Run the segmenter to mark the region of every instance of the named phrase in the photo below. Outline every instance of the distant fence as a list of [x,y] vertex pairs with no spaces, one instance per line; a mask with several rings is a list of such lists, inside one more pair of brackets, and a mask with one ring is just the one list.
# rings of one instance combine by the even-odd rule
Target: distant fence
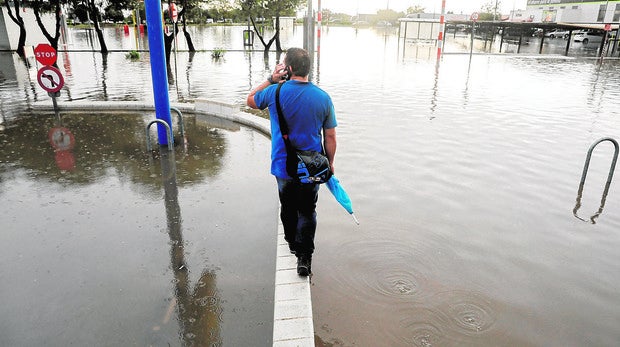
[[439,19],[408,18],[399,19],[399,38],[406,42],[417,42],[436,43],[438,35],[441,29]]

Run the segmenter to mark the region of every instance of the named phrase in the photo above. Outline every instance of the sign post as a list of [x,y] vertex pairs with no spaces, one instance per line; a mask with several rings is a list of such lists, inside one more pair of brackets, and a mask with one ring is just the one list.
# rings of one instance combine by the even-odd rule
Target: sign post
[[176,23],[178,18],[178,12],[175,3],[171,3],[170,6],[170,13],[171,19],[173,23]]
[[178,11],[176,6],[174,2],[170,4],[169,10],[169,14],[171,18],[173,29],[174,52],[175,68],[175,74],[174,74],[176,90],[178,95],[178,83],[176,83],[177,75],[177,50],[178,42],[177,33],[177,29]]
[[57,118],[59,117],[56,97],[60,96],[60,91],[64,85],[64,79],[61,73],[57,68],[53,66],[57,60],[57,51],[49,44],[42,43],[37,45],[34,50],[36,60],[44,66],[38,70],[37,76],[37,80],[39,84],[48,94],[52,99],[54,110]]
[[442,0],[441,13],[440,17],[439,30],[437,42],[437,60],[438,62],[441,57],[444,44],[445,21],[446,5],[446,0]]
[[470,64],[473,53],[474,38],[475,30],[476,23],[479,17],[479,13],[477,12],[473,12],[470,18],[472,22],[472,27],[470,43]]
[[611,30],[611,24],[607,22],[604,26],[604,34],[602,42],[599,50],[601,63],[604,58],[607,54],[609,46],[609,44],[608,40],[610,36],[609,33]]

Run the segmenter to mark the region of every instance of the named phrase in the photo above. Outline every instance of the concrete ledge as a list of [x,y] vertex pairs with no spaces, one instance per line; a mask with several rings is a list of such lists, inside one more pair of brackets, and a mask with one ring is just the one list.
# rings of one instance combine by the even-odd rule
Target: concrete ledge
[[195,112],[203,113],[218,116],[243,125],[248,126],[257,130],[270,137],[270,124],[268,119],[266,119],[251,115],[241,111],[238,106],[217,101],[198,99],[194,102],[195,108]]
[[[154,111],[156,107],[151,103],[146,103],[143,101],[73,101],[69,102],[59,101],[58,106],[59,111],[86,112],[109,112],[113,111],[117,112]],[[31,109],[37,111],[53,111],[53,105],[51,101],[44,101],[36,103],[31,106]],[[178,108],[182,112],[192,113],[195,109],[194,104],[184,103],[171,104],[171,106]]]
[[274,304],[274,318],[273,347],[288,347],[310,347],[315,345],[310,285],[310,277],[302,277],[298,275],[296,270],[297,258],[290,253],[287,243],[284,239],[282,223],[278,223],[278,242],[277,249]]
[[[274,305],[273,347],[314,347],[314,333],[310,284],[310,277],[302,277],[297,275],[296,269],[297,261],[296,257],[289,252],[288,245],[284,238],[283,226],[279,221],[278,227],[276,259]],[[212,116],[250,127],[270,137],[270,120],[242,112],[236,106],[217,101],[197,100],[195,104],[187,104],[183,103],[171,104],[183,113]],[[59,102],[59,111],[86,112],[117,112],[154,111],[154,105],[143,102],[121,101],[78,101],[74,102]],[[53,111],[52,101],[35,103],[30,109],[37,111]]]
[[[254,129],[269,137],[270,137],[270,123],[268,119],[263,118],[246,113],[241,111],[238,106],[217,101],[205,100],[198,100],[194,103],[173,103],[170,107],[176,107],[183,113],[209,115],[219,117]],[[112,112],[155,111],[154,105],[140,101],[74,101],[70,102],[58,102],[58,111],[87,112]],[[37,111],[53,111],[53,105],[51,101],[44,101],[32,105],[31,109]]]

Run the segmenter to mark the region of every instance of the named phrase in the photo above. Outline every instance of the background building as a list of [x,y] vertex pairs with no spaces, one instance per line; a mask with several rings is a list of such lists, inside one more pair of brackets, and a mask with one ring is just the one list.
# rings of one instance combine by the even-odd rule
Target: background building
[[546,22],[551,23],[556,22],[582,24],[594,24],[617,23],[620,21],[620,0],[608,0],[604,1],[598,0],[528,0],[526,10],[522,10],[512,11],[509,17],[509,21],[520,22]]

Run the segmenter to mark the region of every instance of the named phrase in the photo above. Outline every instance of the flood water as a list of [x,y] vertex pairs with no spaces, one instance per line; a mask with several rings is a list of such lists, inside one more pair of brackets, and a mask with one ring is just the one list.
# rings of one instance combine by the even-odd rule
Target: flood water
[[[595,149],[582,195],[577,194],[588,147],[601,137],[619,137],[620,62],[610,59],[601,64],[589,57],[533,54],[511,55],[448,54],[436,65],[434,47],[399,43],[396,32],[371,29],[330,28],[322,34],[321,51],[315,62],[314,81],[332,95],[339,122],[336,173],[351,197],[361,225],[356,226],[325,189],[320,194],[316,248],[313,264],[312,295],[316,339],[319,346],[615,346],[620,339],[620,302],[617,298],[620,285],[620,192],[616,181],[604,192],[614,147],[606,141]],[[95,344],[112,335],[121,344],[181,344],[187,326],[173,301],[181,301],[174,283],[185,280],[174,271],[174,236],[167,221],[163,161],[150,165],[142,153],[140,135],[122,148],[89,149],[88,132],[80,137],[81,128],[104,134],[110,119],[67,116],[68,127],[76,133],[76,168],[92,173],[81,179],[57,167],[46,134],[54,124],[53,116],[24,116],[27,105],[48,97],[19,63],[12,74],[5,71],[0,89],[6,128],[2,133],[2,237],[2,308],[1,343],[31,345],[57,335],[59,343]],[[234,132],[196,127],[191,138],[222,137],[214,145],[191,149],[186,157],[176,149],[178,202],[191,282],[217,288],[221,305],[206,305],[221,313],[218,343],[236,347],[246,331],[237,327],[240,318],[267,342],[272,335],[256,321],[272,326],[269,308],[255,306],[257,300],[272,300],[270,290],[263,275],[241,267],[249,243],[252,260],[271,271],[270,257],[275,256],[275,238],[268,229],[276,226],[277,200],[273,179],[268,176],[268,140],[246,129]],[[203,48],[228,48],[223,60],[213,60],[208,52],[178,52],[170,94],[173,102],[211,99],[238,104],[240,109],[250,88],[266,78],[276,59],[272,54],[266,70],[261,51],[238,51],[242,27],[195,29]],[[152,100],[147,54],[132,63],[119,52],[110,53],[105,61],[98,53],[69,52],[60,54],[67,84],[58,103],[80,100]],[[119,31],[106,33],[116,47],[131,47],[135,40]],[[285,38],[284,46],[302,46],[299,30]],[[203,169],[183,168],[184,157]],[[88,46],[77,31],[72,44]],[[256,223],[262,223],[258,235],[248,231]],[[199,319],[211,320],[207,309]],[[13,61],[10,55],[1,54],[3,61]],[[251,170],[238,169],[249,162]]]

